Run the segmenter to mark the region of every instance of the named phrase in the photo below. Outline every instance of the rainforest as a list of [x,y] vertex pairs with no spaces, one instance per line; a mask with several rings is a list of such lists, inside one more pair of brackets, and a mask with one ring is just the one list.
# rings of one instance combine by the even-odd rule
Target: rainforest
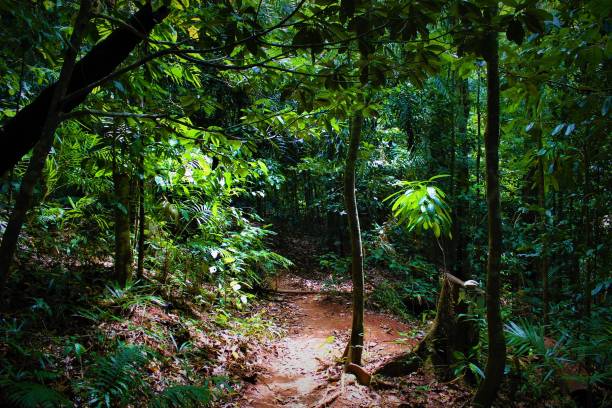
[[612,149],[609,112],[612,107],[612,1],[601,0],[0,0],[0,405],[4,407],[246,407],[354,407],[608,407],[612,405],[612,300],[611,247]]

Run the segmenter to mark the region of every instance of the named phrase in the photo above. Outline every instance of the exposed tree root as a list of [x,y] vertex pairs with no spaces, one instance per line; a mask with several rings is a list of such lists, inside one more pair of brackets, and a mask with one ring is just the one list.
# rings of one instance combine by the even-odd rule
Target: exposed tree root
[[369,386],[371,382],[372,375],[365,370],[365,369],[358,365],[350,363],[345,366],[345,372],[348,373],[353,374],[356,376],[358,383],[362,385]]
[[342,394],[342,390],[339,390],[327,396],[322,400],[315,405],[314,404],[314,408],[323,408],[327,407],[331,404]]
[[400,377],[405,376],[414,372],[422,365],[423,360],[414,352],[410,352],[399,356],[387,362],[378,368],[372,374],[376,376],[393,377]]
[[431,361],[437,376],[442,379],[447,380],[452,377],[453,352],[458,350],[464,352],[477,343],[474,334],[474,327],[459,316],[467,311],[463,303],[456,301],[457,295],[450,283],[460,284],[463,288],[466,283],[447,273],[441,280],[441,288],[438,300],[436,317],[427,334],[413,351],[404,354],[384,364],[376,370],[373,374],[389,377],[399,377],[407,375],[417,370],[426,361]]

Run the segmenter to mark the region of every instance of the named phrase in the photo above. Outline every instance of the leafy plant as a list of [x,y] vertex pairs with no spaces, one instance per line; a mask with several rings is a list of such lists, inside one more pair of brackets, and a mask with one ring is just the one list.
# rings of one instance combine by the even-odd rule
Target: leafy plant
[[89,406],[102,407],[124,406],[137,399],[148,389],[144,380],[143,370],[150,358],[148,354],[142,347],[120,344],[115,352],[105,356],[98,356],[88,368],[85,378],[77,387],[86,393]]
[[332,253],[329,253],[319,256],[319,264],[322,269],[330,272],[325,282],[326,285],[335,285],[346,280],[348,278],[351,259],[347,257],[340,257]]
[[14,381],[5,378],[0,380],[0,385],[3,389],[3,392],[6,396],[8,401],[17,407],[26,408],[47,408],[66,407],[71,406],[71,402],[65,395],[53,388],[44,384],[25,381]]
[[387,197],[384,201],[392,200],[392,211],[400,224],[405,224],[410,231],[416,230],[417,232],[432,230],[437,239],[443,234],[452,237],[450,230],[451,222],[448,205],[444,200],[445,194],[439,187],[432,185],[434,181],[441,178],[448,177],[447,175],[439,175],[433,177],[426,181],[400,181],[401,190]]
[[483,371],[477,364],[477,354],[475,350],[471,350],[469,353],[465,353],[455,350],[453,353],[453,370],[455,377],[459,377],[464,376],[466,372],[469,372],[475,376],[479,380],[484,379],[485,375]]
[[107,294],[107,301],[113,305],[118,307],[124,310],[128,310],[135,306],[138,306],[151,304],[164,305],[165,303],[163,299],[157,296],[149,294],[151,288],[138,282],[128,282],[124,287],[116,282],[112,282],[111,284],[106,286]]
[[508,347],[508,358],[515,363],[512,367],[520,377],[539,379],[538,381],[528,381],[522,385],[535,395],[541,395],[547,387],[551,386],[556,372],[570,360],[564,356],[564,343],[563,339],[550,345],[546,344],[543,326],[535,324],[523,319],[518,322],[511,321],[505,325],[506,340]]
[[401,289],[396,285],[389,282],[382,282],[381,284],[376,286],[369,299],[382,308],[394,314],[401,316],[406,319],[409,317],[405,303],[403,301],[401,294]]
[[210,402],[212,396],[210,390],[207,386],[176,385],[168,387],[161,393],[153,398],[150,405],[153,408],[167,408],[200,407],[204,406]]

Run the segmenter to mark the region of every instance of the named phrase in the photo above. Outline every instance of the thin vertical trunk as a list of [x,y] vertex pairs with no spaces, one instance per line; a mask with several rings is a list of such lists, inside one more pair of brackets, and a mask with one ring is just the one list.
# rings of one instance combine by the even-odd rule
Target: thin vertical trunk
[[481,78],[480,65],[477,69],[478,73],[477,84],[477,94],[476,106],[477,118],[477,138],[476,161],[476,176],[477,196],[480,192],[480,173],[481,151],[481,142],[482,138],[481,133],[481,106],[480,102],[481,86]]
[[456,263],[453,265],[454,275],[463,280],[468,280],[469,267],[468,262],[466,227],[465,227],[468,215],[468,202],[466,198],[469,188],[468,148],[467,124],[470,111],[468,82],[465,80],[459,80],[457,86],[460,99],[461,115],[458,117],[456,142],[454,146],[455,153],[454,158],[454,199],[453,246],[455,253],[452,257]]
[[46,159],[53,144],[55,132],[60,120],[61,110],[60,101],[65,97],[89,17],[92,4],[92,0],[81,0],[80,7],[61,70],[59,79],[53,93],[42,128],[41,137],[34,147],[27,170],[22,180],[20,190],[16,198],[14,209],[7,224],[0,249],[0,291],[4,289],[10,275],[10,268],[17,245],[18,238],[26,218],[27,211],[31,208],[34,189],[41,177]]
[[[25,68],[26,52],[23,52],[22,57],[20,72],[19,86],[17,98],[16,102],[16,106],[15,115],[18,115],[21,109],[21,105],[23,94],[24,78]],[[12,167],[9,172],[8,179],[8,188],[7,207],[10,207],[12,201],[13,189],[13,184],[14,170]]]
[[[539,262],[543,293],[542,297],[543,305],[543,319],[545,327],[549,324],[549,293],[548,270],[548,264],[546,238],[545,235],[547,232],[546,224],[545,201],[544,158],[541,154],[538,161],[538,205],[540,208],[540,216],[542,248]],[[543,146],[541,129],[538,133],[538,152],[542,149]]]
[[585,143],[583,148],[584,172],[584,188],[582,208],[584,242],[584,251],[585,255],[584,268],[584,284],[583,288],[584,308],[584,314],[583,318],[589,319],[591,314],[592,302],[592,298],[591,294],[592,288],[592,282],[591,263],[589,255],[586,255],[592,246],[591,239],[591,222],[589,212],[589,203],[591,192],[590,156],[589,151],[588,144]]
[[[488,210],[488,244],[489,250],[487,268],[486,300],[488,337],[489,347],[484,379],[479,386],[473,400],[474,405],[480,407],[489,407],[495,399],[504,374],[506,350],[500,306],[500,278],[502,243],[501,205],[500,198],[499,171],[500,117],[499,60],[497,32],[491,30],[487,35],[485,49],[485,57],[487,64],[487,125],[485,133],[486,181],[487,206]],[[489,22],[497,11],[495,7],[494,10],[489,10]]]
[[[144,267],[145,245],[145,229],[146,225],[145,202],[145,184],[144,173],[143,178],[139,180],[139,219],[138,242],[137,251],[138,249],[137,268],[137,277],[140,281],[144,276]],[[141,160],[141,172],[142,170],[142,159]]]
[[115,165],[113,174],[115,194],[115,267],[115,280],[123,287],[131,278],[132,250],[130,243],[130,227],[129,208],[130,202],[129,198],[130,184],[130,178],[125,172],[121,171]]
[[350,139],[344,175],[344,192],[349,228],[351,248],[351,269],[353,288],[353,313],[351,334],[348,349],[347,362],[360,365],[363,350],[364,338],[364,284],[363,255],[355,187],[355,170],[363,123],[363,117],[361,111],[352,118],[350,130]]

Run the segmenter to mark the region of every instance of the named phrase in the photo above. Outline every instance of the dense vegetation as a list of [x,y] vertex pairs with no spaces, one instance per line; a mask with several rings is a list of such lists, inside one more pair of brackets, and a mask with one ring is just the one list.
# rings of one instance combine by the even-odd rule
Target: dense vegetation
[[282,335],[261,310],[261,302],[274,288],[274,277],[292,270],[294,259],[277,243],[281,236],[316,237],[319,253],[307,253],[326,277],[324,288],[332,290],[351,280],[353,313],[351,334],[341,361],[348,373],[361,372],[364,337],[364,308],[384,310],[406,321],[423,322],[418,345],[366,375],[370,387],[425,366],[442,381],[458,382],[473,395],[473,406],[531,403],[552,406],[606,406],[611,404],[612,351],[610,251],[611,145],[609,134],[612,3],[605,0],[540,1],[532,0],[343,0],[215,1],[183,0],[0,0],[1,48],[0,129],[0,293],[0,403],[4,406],[198,406],[230,404],[254,376],[231,362],[246,357],[249,345]]

